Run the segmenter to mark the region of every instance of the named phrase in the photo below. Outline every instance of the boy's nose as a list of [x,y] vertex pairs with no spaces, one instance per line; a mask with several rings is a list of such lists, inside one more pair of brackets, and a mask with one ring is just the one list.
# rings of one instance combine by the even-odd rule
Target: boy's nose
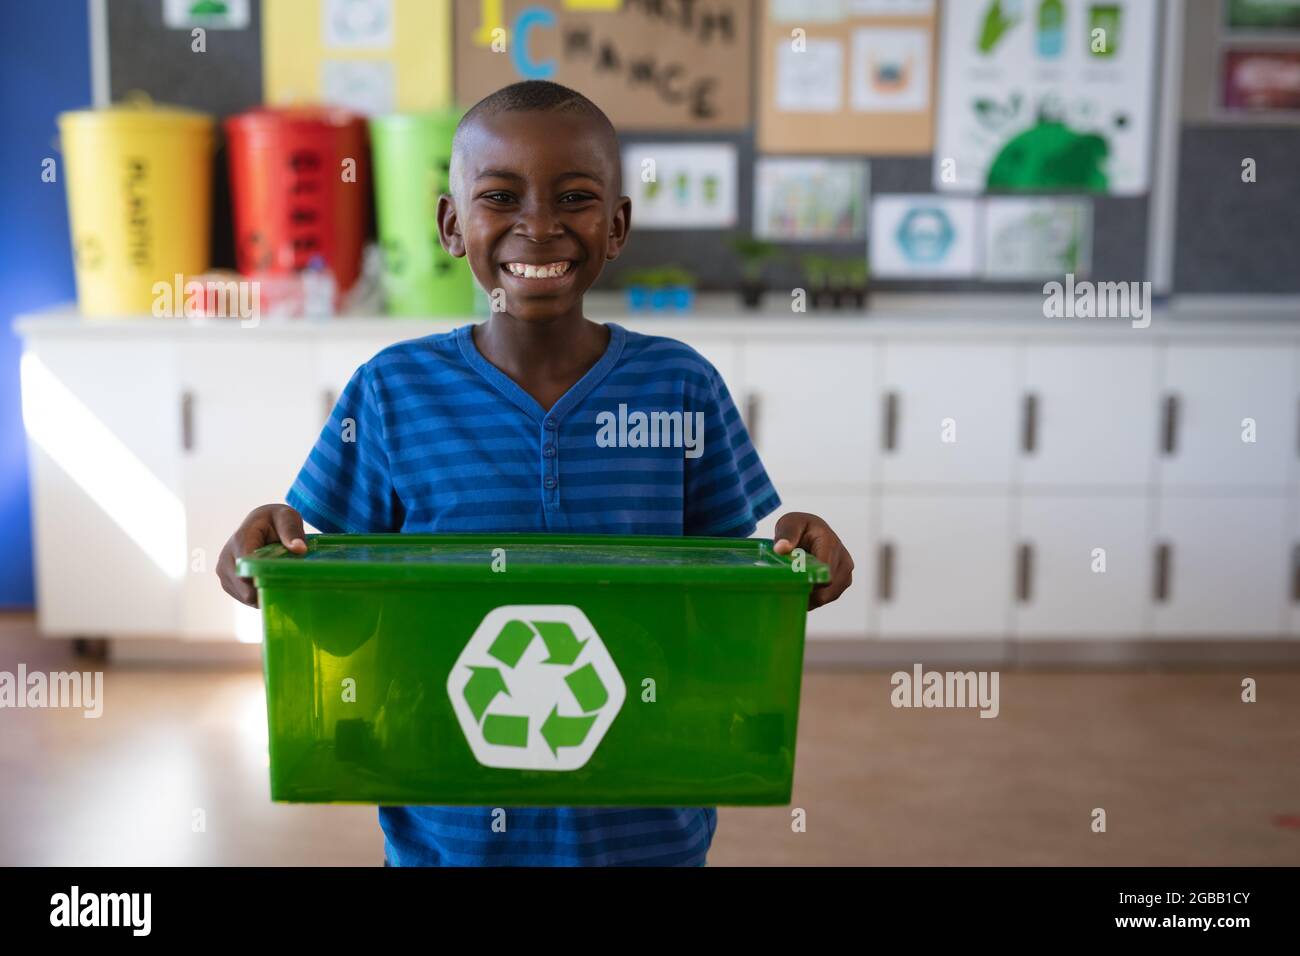
[[522,211],[515,229],[515,233],[535,241],[544,241],[562,234],[562,229],[558,215],[551,208],[538,205]]

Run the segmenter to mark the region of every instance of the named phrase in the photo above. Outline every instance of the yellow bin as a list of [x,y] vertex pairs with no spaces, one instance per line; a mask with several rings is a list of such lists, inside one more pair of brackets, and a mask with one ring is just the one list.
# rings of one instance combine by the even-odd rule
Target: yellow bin
[[[66,179],[79,308],[86,316],[181,315],[184,302],[175,302],[176,276],[188,277],[205,271],[209,265],[214,117],[195,111],[136,102],[103,109],[64,112],[58,118]],[[155,283],[166,283],[173,291],[164,298],[154,290]]]

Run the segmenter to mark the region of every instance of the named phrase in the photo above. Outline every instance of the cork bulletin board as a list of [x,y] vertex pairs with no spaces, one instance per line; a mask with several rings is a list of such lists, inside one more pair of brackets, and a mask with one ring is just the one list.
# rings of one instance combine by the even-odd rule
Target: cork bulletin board
[[[455,99],[464,108],[505,85],[524,79],[546,79],[577,89],[603,109],[620,130],[741,130],[750,124],[752,30],[755,22],[753,0],[695,0],[689,3],[669,0],[623,0],[619,3],[572,0],[467,0],[454,4]],[[505,42],[493,50],[494,30],[496,38]]]
[[[1292,218],[1277,212],[1300,207],[1300,182],[1294,157],[1300,153],[1300,129],[1271,125],[1211,124],[1207,119],[1186,115],[1181,130],[1175,292],[1295,294],[1300,291],[1300,234]],[[203,61],[195,61],[188,31],[167,26],[161,0],[109,0],[105,46],[95,55],[106,58],[110,99],[118,100],[137,90],[149,93],[155,100],[206,110],[222,117],[265,101],[264,48],[264,3],[251,0],[248,24],[241,30],[210,31]],[[724,104],[726,90],[735,90],[736,104],[703,123],[685,120],[646,131],[636,115],[618,117],[624,130],[637,130],[636,143],[731,143],[737,151],[738,233],[753,229],[754,159],[774,152],[868,157],[872,195],[932,192],[931,147],[909,156],[878,142],[868,121],[848,149],[837,148],[839,136],[818,138],[817,124],[831,125],[825,115],[814,116],[807,147],[787,139],[779,150],[758,142],[766,106],[750,111],[750,68],[764,82],[765,65],[757,61],[760,38],[767,45],[766,0],[736,6],[751,16],[736,21],[748,43],[731,62],[746,64],[724,78],[730,85],[711,90],[716,104]],[[602,288],[616,288],[623,272],[670,263],[689,265],[706,289],[733,289],[742,279],[741,266],[718,230],[642,230],[635,227],[627,251],[602,275]],[[1127,279],[1145,267],[1149,200],[1144,196],[1096,196],[1094,208],[1092,277],[1100,281]],[[219,150],[214,178],[214,265],[233,265],[227,173]],[[1012,283],[989,284],[977,279],[881,279],[876,288],[900,291],[1014,291],[1023,287]],[[463,42],[463,29],[475,29],[486,0],[419,0],[453,7],[456,48]],[[776,287],[791,287],[802,282],[796,257],[786,256],[770,264],[769,279]],[[1222,19],[1187,17],[1187,62],[1196,63],[1197,33],[1221,29]],[[623,0],[623,13],[648,22],[652,5],[670,12],[676,0]],[[1247,185],[1240,180],[1241,157],[1254,156],[1261,172],[1259,182]],[[819,244],[799,251],[846,255],[862,244]],[[585,89],[601,102],[603,87],[617,82],[604,70],[595,86]],[[901,15],[885,18],[896,25],[912,0],[884,0]],[[810,37],[844,28],[809,22],[805,26]],[[426,32],[418,36],[428,56],[437,48],[436,35]],[[569,7],[584,0],[561,0],[548,5],[560,16]],[[873,0],[849,0],[852,11],[872,9]],[[749,118],[735,127],[709,126],[738,116]],[[586,15],[595,23],[613,14],[591,10]],[[696,11],[721,9],[702,0],[695,0]],[[529,39],[539,44],[547,31],[538,26]],[[503,20],[510,20],[511,0],[502,0]],[[797,0],[804,10],[817,7],[816,0]],[[509,66],[494,90],[514,76]],[[514,3],[514,11],[536,4]],[[672,75],[680,84],[689,74]],[[713,49],[712,40],[696,49]]]
[[758,146],[761,151],[809,154],[845,153],[878,156],[924,155],[932,152],[936,87],[935,52],[936,4],[927,0],[856,0],[819,17],[816,6],[792,0],[760,0],[758,15]]

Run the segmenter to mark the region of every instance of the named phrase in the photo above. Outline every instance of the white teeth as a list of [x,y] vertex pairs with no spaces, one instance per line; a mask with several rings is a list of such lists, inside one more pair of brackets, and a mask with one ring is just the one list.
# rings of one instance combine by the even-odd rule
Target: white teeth
[[555,263],[538,265],[513,262],[507,263],[507,268],[513,275],[528,278],[550,278],[562,276],[568,271],[569,262],[562,261]]

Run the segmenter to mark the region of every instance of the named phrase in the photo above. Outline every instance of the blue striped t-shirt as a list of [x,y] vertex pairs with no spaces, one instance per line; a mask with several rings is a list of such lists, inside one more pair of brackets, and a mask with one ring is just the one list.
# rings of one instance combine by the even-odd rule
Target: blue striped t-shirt
[[[354,373],[286,499],[309,523],[326,532],[561,532],[621,534],[748,536],[780,503],[724,383],[710,363],[688,346],[671,339],[633,333],[611,322],[609,345],[601,358],[549,411],[477,351],[469,327],[389,346]],[[507,832],[493,832],[491,807],[382,807],[379,812],[387,860],[394,865],[651,865],[703,863],[716,826],[716,810],[709,808],[533,808],[509,810]]]

